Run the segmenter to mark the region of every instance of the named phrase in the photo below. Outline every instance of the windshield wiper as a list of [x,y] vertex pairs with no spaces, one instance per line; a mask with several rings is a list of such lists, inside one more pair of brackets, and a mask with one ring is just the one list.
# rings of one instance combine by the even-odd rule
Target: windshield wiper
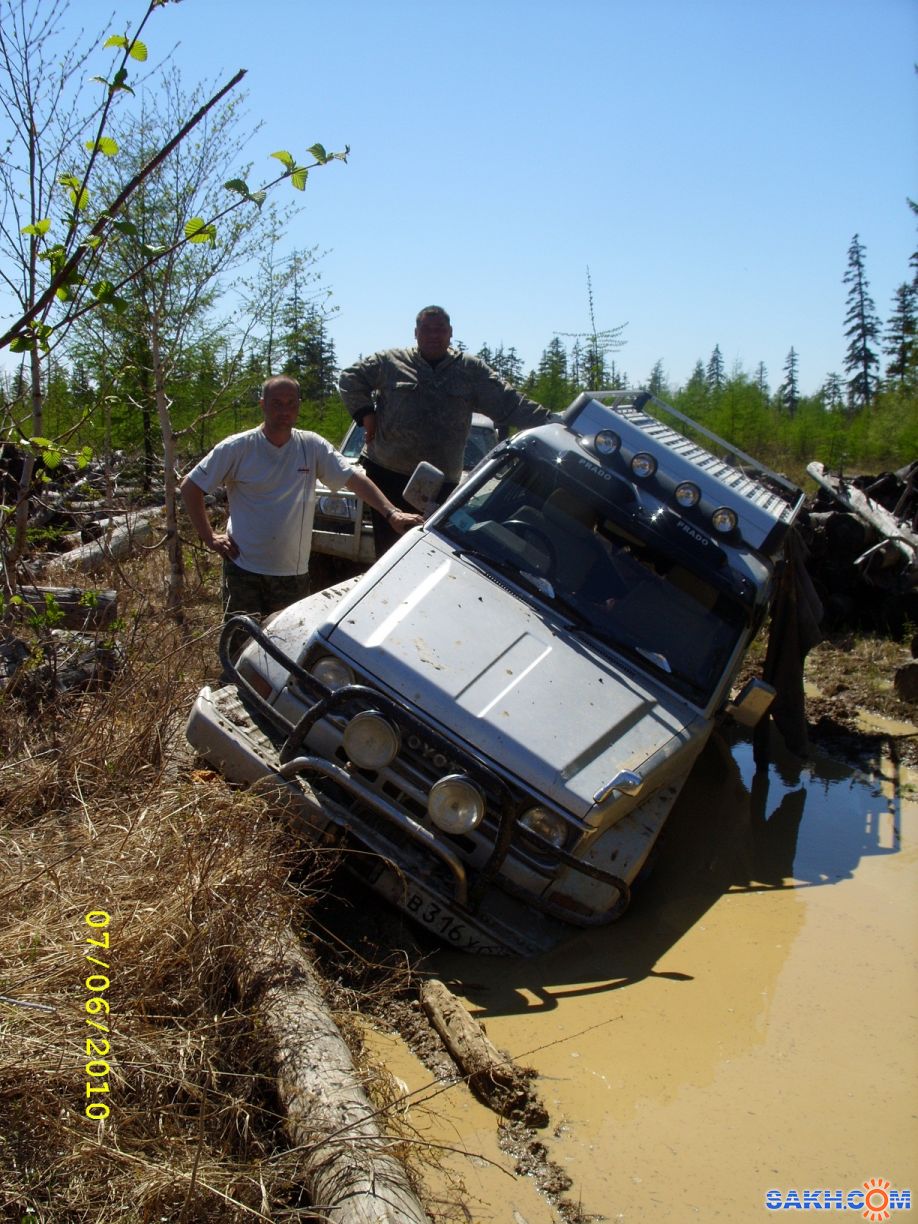
[[546,591],[543,587],[551,588],[544,579],[519,569],[514,563],[504,559],[494,557],[488,554],[460,547],[456,547],[456,555],[472,561],[481,566],[487,566],[499,573],[512,579],[540,594],[545,595]]

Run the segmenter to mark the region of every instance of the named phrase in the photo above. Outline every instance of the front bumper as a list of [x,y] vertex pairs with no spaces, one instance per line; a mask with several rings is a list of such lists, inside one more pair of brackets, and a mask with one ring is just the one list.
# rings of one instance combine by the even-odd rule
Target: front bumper
[[[331,691],[288,657],[256,623],[241,616],[228,623],[221,640],[221,662],[234,684],[218,691],[204,689],[196,701],[186,730],[191,744],[231,780],[247,784],[269,777],[293,799],[313,832],[326,839],[331,831],[348,845],[371,853],[354,856],[348,866],[397,906],[451,944],[472,951],[532,954],[552,945],[573,926],[609,922],[626,909],[631,894],[626,880],[601,866],[603,855],[565,853],[527,830],[528,854],[520,845],[519,818],[533,799],[513,793],[489,765],[419,721],[404,706],[377,690],[357,684]],[[417,735],[478,782],[488,798],[489,826],[474,850],[413,815],[409,806],[385,794],[337,753],[328,728],[348,710],[370,706],[394,720],[406,736]],[[229,656],[228,643],[240,629],[287,671],[305,711],[296,724],[257,694]],[[654,839],[642,833],[637,840],[642,862]],[[576,904],[578,889],[591,897],[590,907]],[[322,798],[317,797],[307,779],[315,779]],[[552,899],[553,889],[565,903],[558,905]]]

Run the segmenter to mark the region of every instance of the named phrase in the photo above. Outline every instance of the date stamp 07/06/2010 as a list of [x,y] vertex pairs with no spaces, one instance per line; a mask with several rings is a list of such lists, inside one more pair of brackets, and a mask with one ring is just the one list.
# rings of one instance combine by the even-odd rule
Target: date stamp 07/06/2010
[[[111,1106],[97,1097],[111,1092],[108,1078],[110,1070],[110,1006],[105,994],[110,984],[110,964],[108,959],[103,959],[96,953],[104,951],[107,958],[110,953],[110,915],[101,909],[87,912],[84,921],[91,930],[85,941],[91,946],[85,954],[87,962],[108,973],[94,972],[87,976],[84,983],[87,994],[84,1004],[86,1023],[94,1032],[86,1037],[85,1050],[88,1060],[85,1064],[85,1095],[87,1103],[84,1112],[87,1117],[96,1121],[108,1118]],[[109,1034],[103,1038],[99,1033]]]

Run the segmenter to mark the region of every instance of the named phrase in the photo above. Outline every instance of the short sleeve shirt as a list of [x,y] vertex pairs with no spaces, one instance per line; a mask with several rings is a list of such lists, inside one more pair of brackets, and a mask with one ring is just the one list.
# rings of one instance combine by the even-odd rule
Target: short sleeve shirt
[[330,443],[311,431],[294,430],[289,441],[279,448],[269,441],[260,427],[222,439],[189,473],[190,479],[207,494],[222,486],[226,488],[230,512],[228,530],[240,551],[235,563],[249,572],[268,575],[293,575],[307,572],[313,521],[317,478],[333,491],[341,488],[353,474],[353,468]]

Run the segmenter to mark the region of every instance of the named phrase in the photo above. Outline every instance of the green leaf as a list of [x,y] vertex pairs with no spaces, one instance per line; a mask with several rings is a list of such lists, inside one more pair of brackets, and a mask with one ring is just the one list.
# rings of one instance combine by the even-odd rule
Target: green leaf
[[299,166],[290,177],[290,180],[295,189],[302,191],[305,187],[308,175],[307,169]]
[[111,89],[113,88],[112,84],[106,78],[99,76],[93,76],[91,80],[102,84]]
[[141,252],[148,257],[154,258],[164,254],[167,248],[145,243],[141,245]]
[[295,160],[288,151],[282,150],[271,153],[270,157],[280,160],[287,170],[292,171],[296,168]]
[[13,339],[9,346],[11,352],[20,353],[30,352],[34,350],[36,346],[36,342],[34,337],[19,336]]
[[48,219],[42,219],[35,223],[22,228],[21,233],[37,236],[42,236],[49,231],[52,222]]
[[131,44],[129,53],[132,58],[138,61],[143,62],[147,60],[147,49],[146,45],[138,40],[136,40]]
[[128,48],[128,41],[126,37],[122,35],[111,35],[102,46],[105,48],[116,46],[114,47]]
[[260,207],[268,194],[265,190],[260,190],[249,194],[248,199]]
[[316,143],[307,150],[320,164],[324,164],[329,160],[329,156],[322,144]]
[[112,222],[112,228],[118,232],[127,236],[134,237],[138,235],[138,229],[135,224],[127,220],[117,220]]
[[239,193],[248,198],[250,194],[248,185],[243,179],[235,178],[224,183],[225,188]]
[[[86,467],[93,458],[93,450],[90,446],[86,445],[76,454],[75,458],[78,469],[82,469]],[[85,591],[84,596],[90,595],[92,593]]]
[[75,210],[78,211],[87,206],[89,199],[89,194],[86,188],[81,186],[81,180],[77,177],[73,175],[61,175],[58,180],[61,185],[67,188],[70,200]]
[[96,150],[108,157],[116,155],[118,151],[118,147],[117,143],[113,138],[102,136],[96,142],[90,141],[85,142],[85,147],[90,151]]
[[208,242],[215,246],[216,234],[216,228],[213,224],[207,225],[202,218],[195,217],[185,223],[184,228],[185,238],[192,243],[199,243]]
[[127,73],[125,69],[121,67],[115,75],[111,88],[114,90],[122,89],[134,95],[133,89],[126,84],[127,77]]

